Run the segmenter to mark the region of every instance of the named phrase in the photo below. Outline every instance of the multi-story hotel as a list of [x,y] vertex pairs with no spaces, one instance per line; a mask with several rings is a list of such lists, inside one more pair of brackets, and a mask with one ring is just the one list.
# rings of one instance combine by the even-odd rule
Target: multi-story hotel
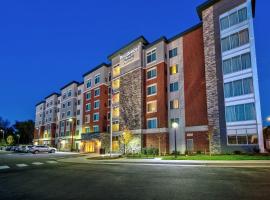
[[101,64],[83,75],[83,83],[73,82],[61,88],[61,95],[53,94],[46,98],[46,102],[42,102],[36,105],[36,127],[35,142],[56,145],[62,149],[75,149],[87,152],[98,152],[103,148],[107,153],[110,149],[110,135],[112,135],[112,151],[123,151],[123,145],[119,142],[124,130],[131,130],[134,139],[125,147],[128,152],[137,152],[144,148],[152,147],[158,148],[161,153],[170,153],[176,150],[182,152],[211,151],[215,153],[237,151],[252,151],[256,149],[264,151],[262,131],[262,125],[253,24],[253,18],[255,14],[255,0],[210,0],[197,7],[200,23],[171,38],[162,37],[154,42],[149,42],[142,35],[108,56],[109,64]]

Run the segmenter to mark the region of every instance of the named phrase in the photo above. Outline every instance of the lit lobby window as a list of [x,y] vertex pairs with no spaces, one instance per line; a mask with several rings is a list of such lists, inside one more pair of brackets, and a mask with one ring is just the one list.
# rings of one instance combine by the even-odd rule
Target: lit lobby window
[[113,117],[119,117],[120,114],[119,107],[115,108],[113,108]]
[[113,103],[119,103],[120,96],[118,92],[117,94],[114,94],[112,99]]
[[157,102],[155,101],[151,101],[153,102],[148,102],[147,105],[147,113],[152,113],[157,111]]
[[113,80],[112,85],[112,87],[114,90],[119,89],[120,85],[120,79],[115,79],[117,80]]
[[176,64],[171,66],[170,67],[170,75],[174,75],[174,74],[178,73],[178,65]]
[[117,66],[113,68],[113,77],[119,76],[120,74],[120,66]]

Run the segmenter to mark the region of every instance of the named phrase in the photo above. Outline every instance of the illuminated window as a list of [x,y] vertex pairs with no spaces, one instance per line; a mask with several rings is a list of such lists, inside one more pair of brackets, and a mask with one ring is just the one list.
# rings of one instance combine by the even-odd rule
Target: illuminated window
[[150,113],[158,111],[157,110],[157,102],[155,101],[151,101],[153,102],[148,102],[147,105],[147,113]]
[[85,133],[90,133],[90,127],[86,127],[85,129]]
[[178,73],[178,65],[176,64],[171,66],[170,67],[170,75],[174,75],[174,74]]
[[93,128],[93,132],[95,133],[99,132],[99,126],[98,125],[94,125]]
[[86,115],[85,118],[85,122],[88,123],[90,122],[90,115]]
[[117,121],[115,122],[113,122],[112,129],[113,132],[115,132],[119,131],[119,122]]
[[115,108],[113,108],[113,117],[119,117],[120,114],[119,107]]
[[171,100],[170,103],[170,109],[178,109],[179,107],[179,100],[177,99],[173,99],[175,100]]
[[120,74],[120,66],[117,66],[113,68],[113,77],[119,76]]
[[112,88],[115,90],[119,88],[120,86],[120,79],[115,79],[117,80],[113,80],[112,83]]
[[114,94],[112,99],[113,103],[119,103],[120,96],[118,92],[117,94]]

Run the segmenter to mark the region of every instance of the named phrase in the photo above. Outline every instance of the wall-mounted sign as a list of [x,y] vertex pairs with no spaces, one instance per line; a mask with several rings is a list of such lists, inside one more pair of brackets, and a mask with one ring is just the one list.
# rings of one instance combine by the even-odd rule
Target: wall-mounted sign
[[120,65],[121,67],[130,63],[134,61],[139,59],[139,46],[138,46],[134,48],[122,55],[120,55]]

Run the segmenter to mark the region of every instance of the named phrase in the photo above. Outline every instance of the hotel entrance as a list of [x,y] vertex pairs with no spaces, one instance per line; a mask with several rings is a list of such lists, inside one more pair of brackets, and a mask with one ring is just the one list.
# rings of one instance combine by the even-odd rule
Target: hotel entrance
[[82,144],[82,152],[87,153],[99,153],[101,145],[101,142],[97,140],[91,140],[89,141],[83,141]]

